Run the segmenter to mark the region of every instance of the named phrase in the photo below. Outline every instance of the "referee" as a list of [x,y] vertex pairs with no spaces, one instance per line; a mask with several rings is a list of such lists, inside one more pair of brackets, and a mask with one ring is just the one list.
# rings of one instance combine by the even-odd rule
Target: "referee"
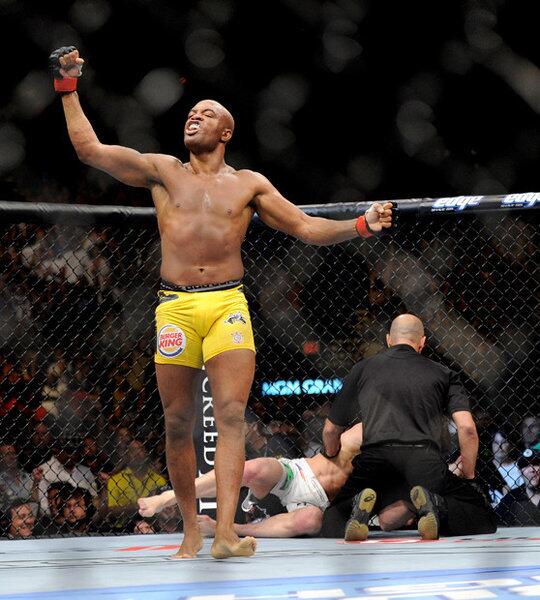
[[[326,513],[322,534],[332,537],[345,528],[345,540],[366,540],[371,511],[377,512],[382,530],[395,529],[418,521],[418,529],[422,539],[438,539],[439,535],[465,535],[496,532],[496,521],[488,501],[474,482],[478,443],[478,437],[466,394],[455,372],[420,355],[426,341],[422,323],[415,315],[403,314],[393,320],[387,339],[388,350],[357,363],[346,378],[341,392],[332,405],[323,433],[326,456],[334,456],[339,450],[339,437],[342,430],[362,421],[364,437],[361,453],[353,462],[353,473]],[[441,446],[446,414],[450,415],[457,428],[460,450],[461,477],[451,473],[442,456]],[[351,515],[351,498],[356,494],[353,502]]]

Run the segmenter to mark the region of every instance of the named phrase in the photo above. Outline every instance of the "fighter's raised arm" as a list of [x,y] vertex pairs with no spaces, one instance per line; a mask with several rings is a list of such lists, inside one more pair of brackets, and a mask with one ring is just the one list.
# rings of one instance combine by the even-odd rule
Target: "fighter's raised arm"
[[137,187],[149,187],[161,181],[155,162],[158,155],[140,153],[132,149],[116,145],[107,145],[101,143],[81,107],[76,90],[77,80],[80,76],[84,60],[80,57],[77,49],[71,46],[60,48],[52,53],[49,58],[50,65],[54,78],[55,90],[62,95],[63,106],[70,138],[80,160],[86,164],[106,172],[118,180],[126,184]]
[[309,216],[285,198],[280,193],[267,178],[257,173],[253,173],[256,179],[256,193],[253,200],[253,204],[260,217],[268,226],[293,236],[308,244],[321,245],[330,245],[359,237],[369,237],[374,234],[392,226],[392,202],[387,202],[383,204],[373,203],[363,216],[353,219],[341,221]]

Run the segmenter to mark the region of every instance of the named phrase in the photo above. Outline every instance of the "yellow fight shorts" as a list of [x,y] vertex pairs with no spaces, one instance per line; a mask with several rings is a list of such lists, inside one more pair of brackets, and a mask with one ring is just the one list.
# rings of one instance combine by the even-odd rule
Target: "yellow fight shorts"
[[253,333],[246,299],[240,281],[204,286],[176,286],[163,281],[158,295],[159,303],[156,309],[156,345],[155,362],[159,364],[176,364],[200,369],[205,362],[226,351],[236,349],[249,349],[255,352]]

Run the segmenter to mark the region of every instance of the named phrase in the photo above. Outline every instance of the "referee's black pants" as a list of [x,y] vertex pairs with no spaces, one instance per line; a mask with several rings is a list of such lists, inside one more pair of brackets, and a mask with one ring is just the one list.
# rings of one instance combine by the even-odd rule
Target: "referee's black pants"
[[353,471],[340,492],[325,512],[321,534],[324,537],[343,537],[345,525],[350,516],[353,496],[365,488],[372,488],[377,492],[377,498],[374,513],[399,500],[404,500],[410,504],[410,489],[418,484],[441,496],[445,501],[447,510],[440,513],[440,535],[453,536],[492,533],[496,531],[496,518],[487,498],[479,487],[471,481],[458,477],[450,472],[439,451],[433,446],[421,444],[387,444],[367,447],[353,460]]

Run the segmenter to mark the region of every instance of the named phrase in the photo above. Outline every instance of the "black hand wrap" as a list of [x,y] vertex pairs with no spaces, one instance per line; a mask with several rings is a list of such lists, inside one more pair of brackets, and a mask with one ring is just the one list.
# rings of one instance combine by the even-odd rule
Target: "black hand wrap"
[[[59,60],[59,58],[76,50],[77,49],[73,46],[59,48],[52,52],[49,57],[49,67],[54,78],[54,86],[56,91],[62,93],[68,93],[76,90],[77,84],[77,77],[64,77],[60,72],[61,66]],[[80,73],[82,68],[79,64],[78,68]]]

